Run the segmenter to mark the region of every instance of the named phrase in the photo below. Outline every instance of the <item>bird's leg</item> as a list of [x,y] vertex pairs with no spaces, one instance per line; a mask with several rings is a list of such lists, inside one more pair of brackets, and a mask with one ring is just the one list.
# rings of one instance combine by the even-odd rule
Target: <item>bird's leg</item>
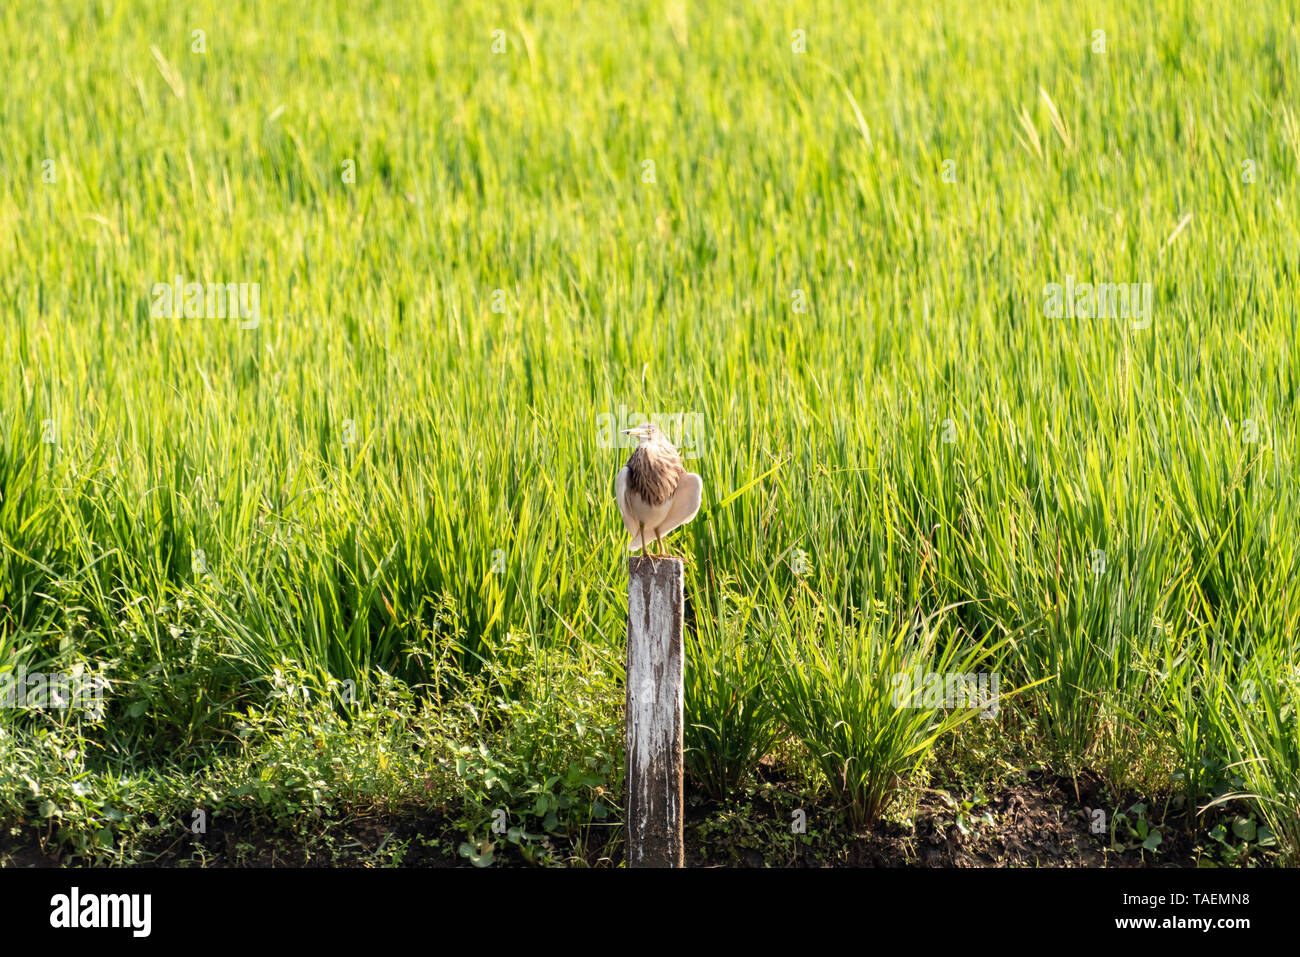
[[642,545],[641,544],[642,557],[650,557],[645,536],[645,527],[642,521],[639,525],[639,534]]
[[661,536],[658,529],[655,529],[656,537],[658,541],[661,555],[679,560],[685,564],[687,560],[685,555],[677,556],[667,552]]

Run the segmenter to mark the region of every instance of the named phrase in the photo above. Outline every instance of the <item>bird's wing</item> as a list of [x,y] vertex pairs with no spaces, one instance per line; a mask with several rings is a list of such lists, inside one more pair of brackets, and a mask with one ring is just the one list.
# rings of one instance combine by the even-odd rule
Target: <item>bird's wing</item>
[[[619,510],[625,525],[635,540],[639,534],[639,525],[631,516],[627,500],[628,469],[624,467],[616,475],[616,499]],[[639,543],[636,547],[640,547]]]
[[659,524],[657,531],[659,535],[666,535],[671,531],[692,520],[701,508],[703,485],[701,476],[695,473],[686,473],[682,477],[673,495],[672,505],[664,521]]

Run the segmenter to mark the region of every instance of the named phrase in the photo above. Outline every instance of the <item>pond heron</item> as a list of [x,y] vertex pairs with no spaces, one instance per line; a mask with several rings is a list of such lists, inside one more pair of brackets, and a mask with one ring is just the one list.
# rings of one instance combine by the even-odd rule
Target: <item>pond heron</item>
[[622,431],[639,439],[638,445],[616,478],[616,497],[619,509],[630,535],[629,551],[641,550],[644,555],[649,555],[647,533],[659,542],[659,556],[666,555],[662,537],[693,519],[699,510],[702,498],[702,479],[698,474],[686,472],[678,451],[655,424],[646,424]]

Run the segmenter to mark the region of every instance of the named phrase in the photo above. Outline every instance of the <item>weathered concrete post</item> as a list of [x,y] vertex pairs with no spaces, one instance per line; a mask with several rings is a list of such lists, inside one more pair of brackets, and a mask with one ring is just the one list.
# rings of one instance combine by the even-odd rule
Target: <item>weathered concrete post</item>
[[627,830],[626,861],[628,867],[684,867],[683,817],[683,632],[684,606],[683,563],[677,558],[630,557],[629,563],[628,643],[626,669],[626,812]]

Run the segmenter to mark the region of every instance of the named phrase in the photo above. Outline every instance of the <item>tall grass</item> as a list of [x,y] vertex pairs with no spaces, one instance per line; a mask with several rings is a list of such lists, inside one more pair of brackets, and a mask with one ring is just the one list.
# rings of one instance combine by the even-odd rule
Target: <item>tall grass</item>
[[[992,650],[949,642],[942,648],[932,622],[898,622],[883,614],[869,614],[859,621],[846,623],[824,614],[824,609],[807,601],[798,603],[782,645],[782,663],[771,688],[782,721],[801,743],[855,826],[871,826],[907,784],[907,777],[921,766],[938,738],[964,721],[984,712],[963,702],[942,711],[943,704],[925,700],[921,688],[929,675],[946,676],[996,672]],[[915,676],[914,684],[900,695],[900,676]]]
[[[0,10],[7,89],[0,112],[0,446],[0,668],[104,665],[113,684],[104,724],[90,728],[106,760],[142,761],[227,739],[241,710],[265,701],[284,663],[368,690],[383,672],[418,686],[448,644],[469,673],[517,632],[551,652],[593,645],[615,660],[625,617],[624,548],[611,482],[625,452],[601,447],[595,416],[619,409],[702,412],[705,509],[673,542],[692,557],[692,769],[715,792],[736,786],[765,746],[774,699],[820,753],[859,757],[869,745],[819,724],[837,695],[863,725],[890,728],[886,767],[909,767],[933,727],[884,712],[845,682],[904,653],[898,632],[870,622],[957,606],[927,655],[955,661],[1006,640],[1006,684],[1043,682],[1013,704],[1042,731],[1044,758],[1061,771],[1129,763],[1133,729],[1150,725],[1198,803],[1216,787],[1187,769],[1252,759],[1262,807],[1290,799],[1294,727],[1282,720],[1222,728],[1203,696],[1284,645],[1246,642],[1297,622],[1295,254],[1300,245],[1294,32],[1285,5],[1271,1],[1200,17],[1178,3],[1022,4],[996,17],[974,2],[932,11],[890,0],[864,14],[822,1],[769,9],[543,1],[509,16],[493,4],[313,0],[292,13],[240,0],[190,6],[69,1]],[[152,317],[151,286],[180,274],[188,281],[261,283],[262,322]],[[1153,284],[1152,324],[1044,315],[1043,285],[1067,280]],[[789,621],[725,623],[719,582],[772,610],[789,602],[792,550],[806,552],[825,644],[800,645]],[[844,795],[866,820],[886,801],[883,779],[844,781]],[[45,717],[6,711],[0,722],[32,731]]]
[[717,608],[707,603],[713,593],[706,591],[694,604],[696,627],[688,642],[684,665],[684,710],[688,717],[683,735],[685,771],[709,794],[719,801],[737,792],[782,736],[773,702],[771,683],[778,671],[777,629],[771,628],[752,595],[721,582],[717,591]]

